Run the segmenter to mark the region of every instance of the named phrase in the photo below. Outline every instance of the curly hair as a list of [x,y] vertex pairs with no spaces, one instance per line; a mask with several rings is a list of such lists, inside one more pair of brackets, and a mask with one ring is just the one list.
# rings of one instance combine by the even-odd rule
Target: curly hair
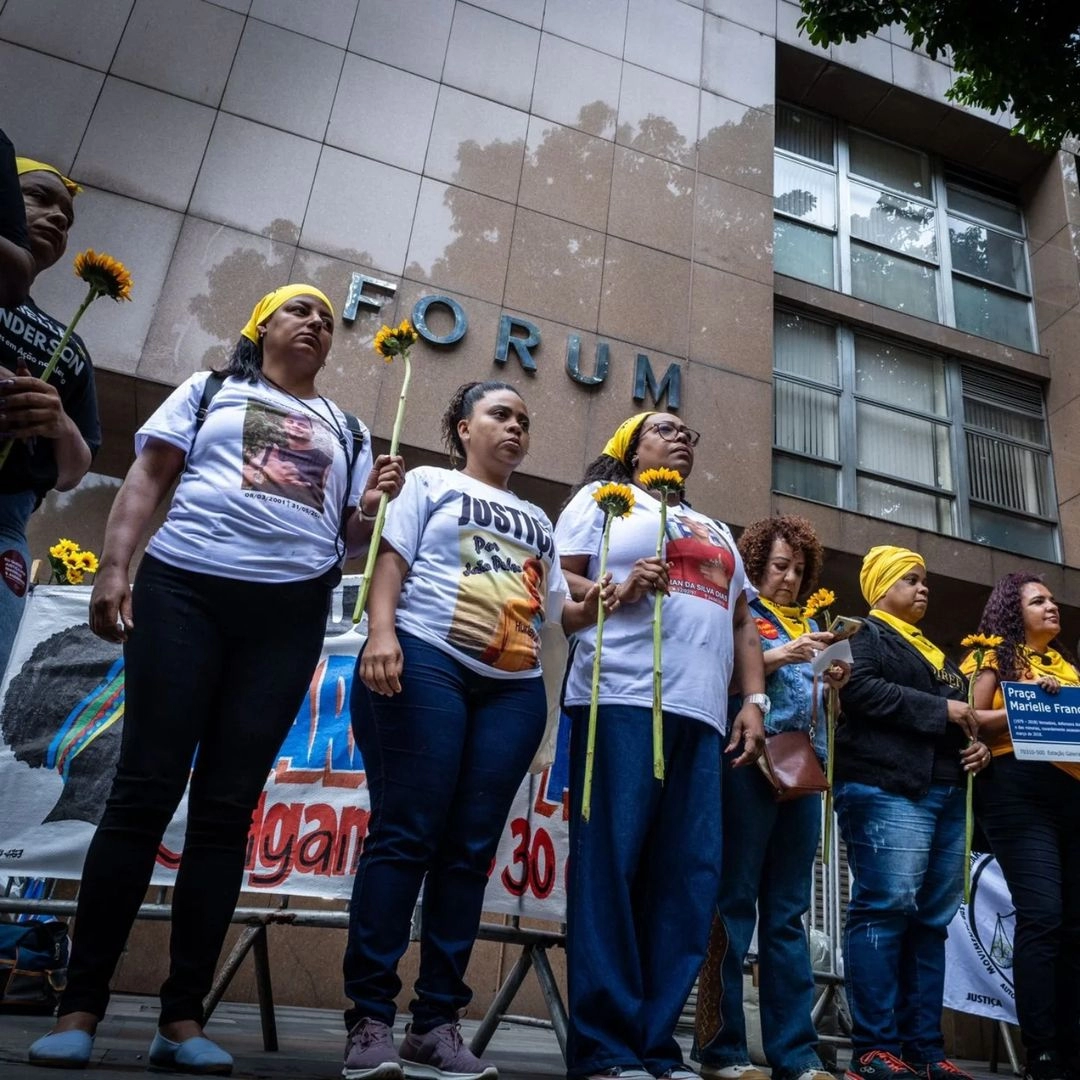
[[[1033,583],[1043,584],[1042,576],[1025,571],[1007,573],[995,585],[984,608],[979,626],[979,633],[1000,636],[1003,642],[996,648],[996,665],[999,677],[1003,681],[1021,678],[1028,666],[1023,655],[1026,644],[1022,603],[1022,586]],[[1055,638],[1049,645],[1071,662],[1073,656],[1062,644],[1059,638]]]
[[738,546],[748,578],[756,585],[760,583],[764,575],[775,539],[780,539],[787,543],[796,555],[801,554],[806,562],[798,599],[805,598],[816,588],[824,557],[824,550],[811,522],[807,518],[796,515],[786,515],[763,519],[753,523],[744,530],[738,542]]
[[441,422],[444,445],[446,446],[452,464],[467,460],[467,453],[457,429],[458,423],[472,415],[475,406],[487,393],[499,390],[508,390],[521,397],[520,391],[509,383],[497,380],[486,380],[466,383],[459,387],[451,398]]

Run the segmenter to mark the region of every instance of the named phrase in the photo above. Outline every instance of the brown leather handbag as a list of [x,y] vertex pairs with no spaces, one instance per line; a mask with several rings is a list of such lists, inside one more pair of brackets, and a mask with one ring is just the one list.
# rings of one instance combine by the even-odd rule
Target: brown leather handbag
[[810,735],[804,731],[787,731],[766,737],[764,751],[758,759],[758,764],[774,792],[776,802],[785,802],[808,795],[822,793],[829,789],[828,781],[815,753]]

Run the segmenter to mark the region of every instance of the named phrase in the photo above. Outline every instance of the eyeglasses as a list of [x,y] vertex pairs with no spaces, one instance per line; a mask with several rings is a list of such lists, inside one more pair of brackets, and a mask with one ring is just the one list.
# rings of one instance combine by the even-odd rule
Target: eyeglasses
[[700,439],[700,433],[685,426],[678,426],[670,422],[661,421],[644,430],[654,432],[667,442],[673,442],[684,440],[688,442],[690,446],[696,447]]

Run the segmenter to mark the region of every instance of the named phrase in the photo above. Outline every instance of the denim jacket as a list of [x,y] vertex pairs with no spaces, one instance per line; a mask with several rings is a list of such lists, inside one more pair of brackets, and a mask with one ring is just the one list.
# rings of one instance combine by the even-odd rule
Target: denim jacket
[[[766,731],[769,735],[791,730],[809,730],[813,713],[813,677],[811,663],[804,662],[781,665],[766,679],[766,691],[771,701],[771,710],[765,722]],[[782,646],[792,640],[775,616],[756,599],[749,605],[758,627],[763,652]],[[824,688],[819,681],[819,695],[814,742],[816,754],[823,762],[827,751],[827,737],[825,717]],[[734,718],[742,704],[742,696],[734,695],[729,700],[729,718]],[[817,631],[817,624],[810,619],[811,630]]]

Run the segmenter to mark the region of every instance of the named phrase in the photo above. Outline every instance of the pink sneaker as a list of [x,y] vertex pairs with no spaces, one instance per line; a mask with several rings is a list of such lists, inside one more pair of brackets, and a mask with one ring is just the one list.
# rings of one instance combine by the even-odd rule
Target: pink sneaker
[[412,1080],[497,1080],[498,1073],[494,1066],[486,1065],[465,1046],[458,1024],[447,1023],[422,1034],[407,1033],[401,1047],[400,1057],[405,1076]]
[[404,1076],[401,1061],[394,1043],[391,1030],[385,1023],[366,1017],[356,1022],[348,1032],[342,1076],[347,1080],[403,1080]]

